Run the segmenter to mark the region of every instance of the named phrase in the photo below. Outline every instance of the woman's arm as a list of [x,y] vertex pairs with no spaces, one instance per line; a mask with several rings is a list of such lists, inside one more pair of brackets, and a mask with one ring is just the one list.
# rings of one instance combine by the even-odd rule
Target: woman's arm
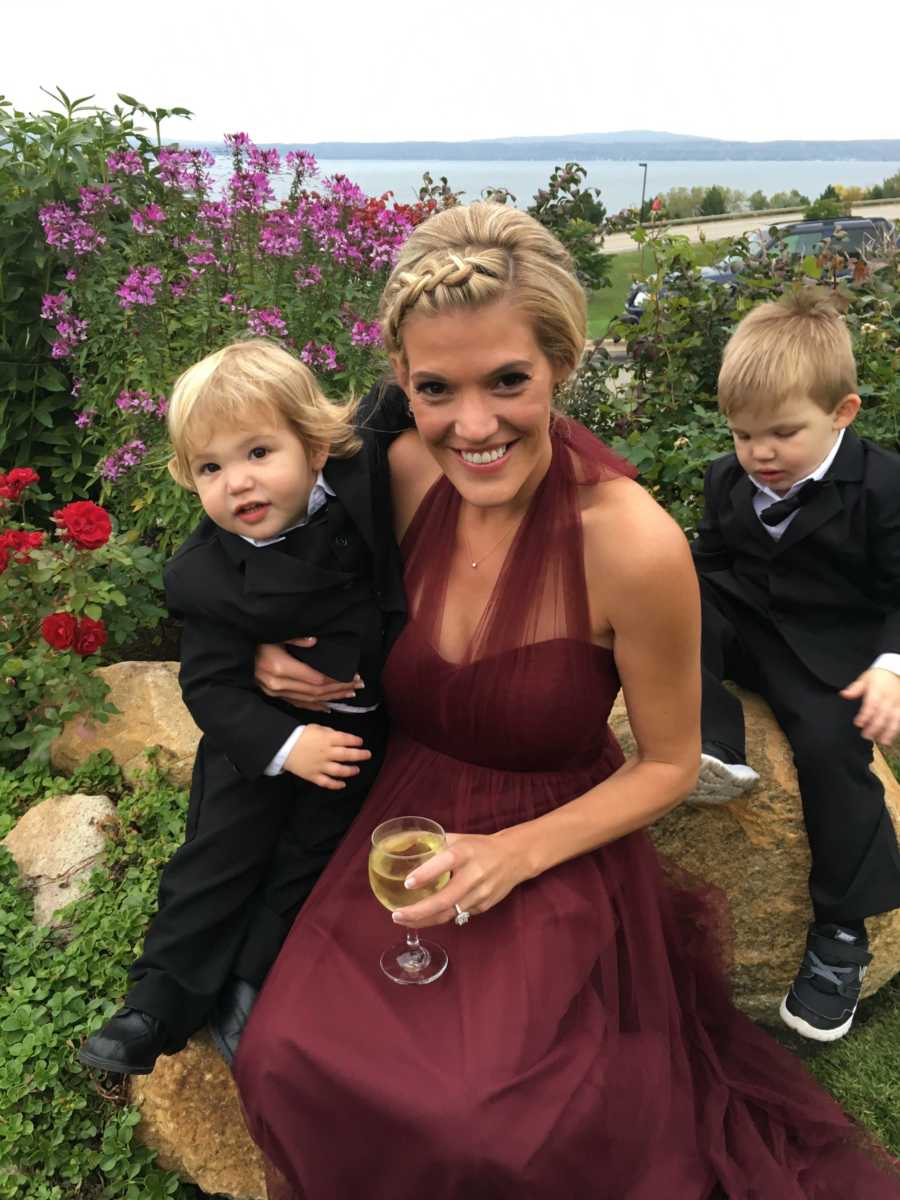
[[487,836],[450,836],[451,846],[415,873],[419,883],[452,869],[451,882],[434,897],[393,914],[398,923],[419,927],[450,920],[456,903],[471,912],[485,912],[521,882],[649,824],[677,804],[694,786],[700,753],[699,596],[689,549],[681,531],[638,486],[626,480],[602,485],[604,500],[584,513],[587,583],[597,641],[612,643],[637,748],[636,756],[596,787],[542,817]]

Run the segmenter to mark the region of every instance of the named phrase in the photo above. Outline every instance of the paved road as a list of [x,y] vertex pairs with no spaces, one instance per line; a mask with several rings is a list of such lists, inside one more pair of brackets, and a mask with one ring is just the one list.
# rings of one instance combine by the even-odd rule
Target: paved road
[[[743,214],[739,217],[699,223],[695,225],[685,224],[672,227],[672,232],[687,237],[692,242],[700,241],[701,231],[703,236],[713,240],[750,232],[766,225],[767,219],[757,214]],[[858,208],[854,216],[882,216],[892,220],[900,220],[900,200]],[[638,249],[628,232],[608,235],[603,246],[604,252],[616,254]],[[770,219],[778,222],[802,218],[802,211],[798,210],[796,214],[786,213]]]

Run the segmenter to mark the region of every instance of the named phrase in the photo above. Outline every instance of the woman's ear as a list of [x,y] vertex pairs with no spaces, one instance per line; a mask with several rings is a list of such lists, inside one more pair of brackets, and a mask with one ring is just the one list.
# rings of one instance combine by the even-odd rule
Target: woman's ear
[[403,357],[398,354],[393,354],[389,356],[392,371],[397,384],[409,399],[409,370],[408,365]]
[[855,393],[851,393],[843,397],[833,414],[833,428],[837,430],[846,429],[853,421],[861,408],[861,397]]

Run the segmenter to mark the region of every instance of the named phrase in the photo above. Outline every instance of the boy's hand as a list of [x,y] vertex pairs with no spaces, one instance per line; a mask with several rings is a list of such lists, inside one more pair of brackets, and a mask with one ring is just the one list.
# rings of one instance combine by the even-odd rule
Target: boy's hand
[[335,790],[343,789],[346,785],[343,779],[358,774],[359,768],[351,764],[371,759],[371,752],[363,748],[363,743],[360,737],[317,725],[307,725],[288,755],[284,765],[284,770],[322,787]]
[[849,700],[860,699],[861,703],[854,722],[864,736],[887,745],[891,744],[900,732],[900,677],[887,669],[879,668],[869,668],[839,694]]

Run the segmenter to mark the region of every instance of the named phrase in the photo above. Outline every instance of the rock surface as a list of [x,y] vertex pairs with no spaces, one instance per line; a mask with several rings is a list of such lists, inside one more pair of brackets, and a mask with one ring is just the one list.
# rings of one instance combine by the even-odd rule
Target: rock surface
[[155,748],[159,751],[159,762],[179,785],[187,786],[190,781],[193,760],[200,734],[182,701],[178,681],[178,664],[173,662],[123,662],[99,669],[98,673],[111,689],[109,699],[120,711],[120,715],[111,717],[106,724],[92,723],[79,717],[68,723],[60,736],[51,747],[51,761],[58,770],[71,771],[98,750],[108,749],[128,779],[144,766],[146,749]]
[[106,795],[88,795],[76,793],[49,798],[29,809],[2,842],[12,856],[25,883],[34,889],[34,922],[38,925],[59,924],[55,919],[56,911],[76,899],[88,877],[103,855],[108,828],[117,821],[116,808]]
[[[658,849],[688,873],[721,889],[726,894],[734,939],[732,977],[736,1005],[755,1019],[779,1025],[778,1008],[802,958],[811,911],[807,885],[810,861],[791,749],[764,701],[756,695],[738,690],[744,707],[747,741],[747,761],[760,775],[760,783],[743,798],[720,806],[683,804],[656,823],[649,832]],[[866,979],[863,995],[870,995],[900,971],[900,910],[866,921],[874,959]],[[872,768],[884,785],[888,808],[896,828],[900,830],[900,787],[877,748]],[[609,720],[627,755],[635,748],[621,697]]]
[[193,1037],[184,1050],[175,1056],[161,1056],[152,1075],[131,1078],[131,1098],[142,1116],[137,1131],[141,1141],[159,1151],[159,1164],[198,1186],[204,1193],[225,1195],[237,1200],[267,1200],[262,1157],[245,1128],[235,1086],[229,1071],[205,1031]]

